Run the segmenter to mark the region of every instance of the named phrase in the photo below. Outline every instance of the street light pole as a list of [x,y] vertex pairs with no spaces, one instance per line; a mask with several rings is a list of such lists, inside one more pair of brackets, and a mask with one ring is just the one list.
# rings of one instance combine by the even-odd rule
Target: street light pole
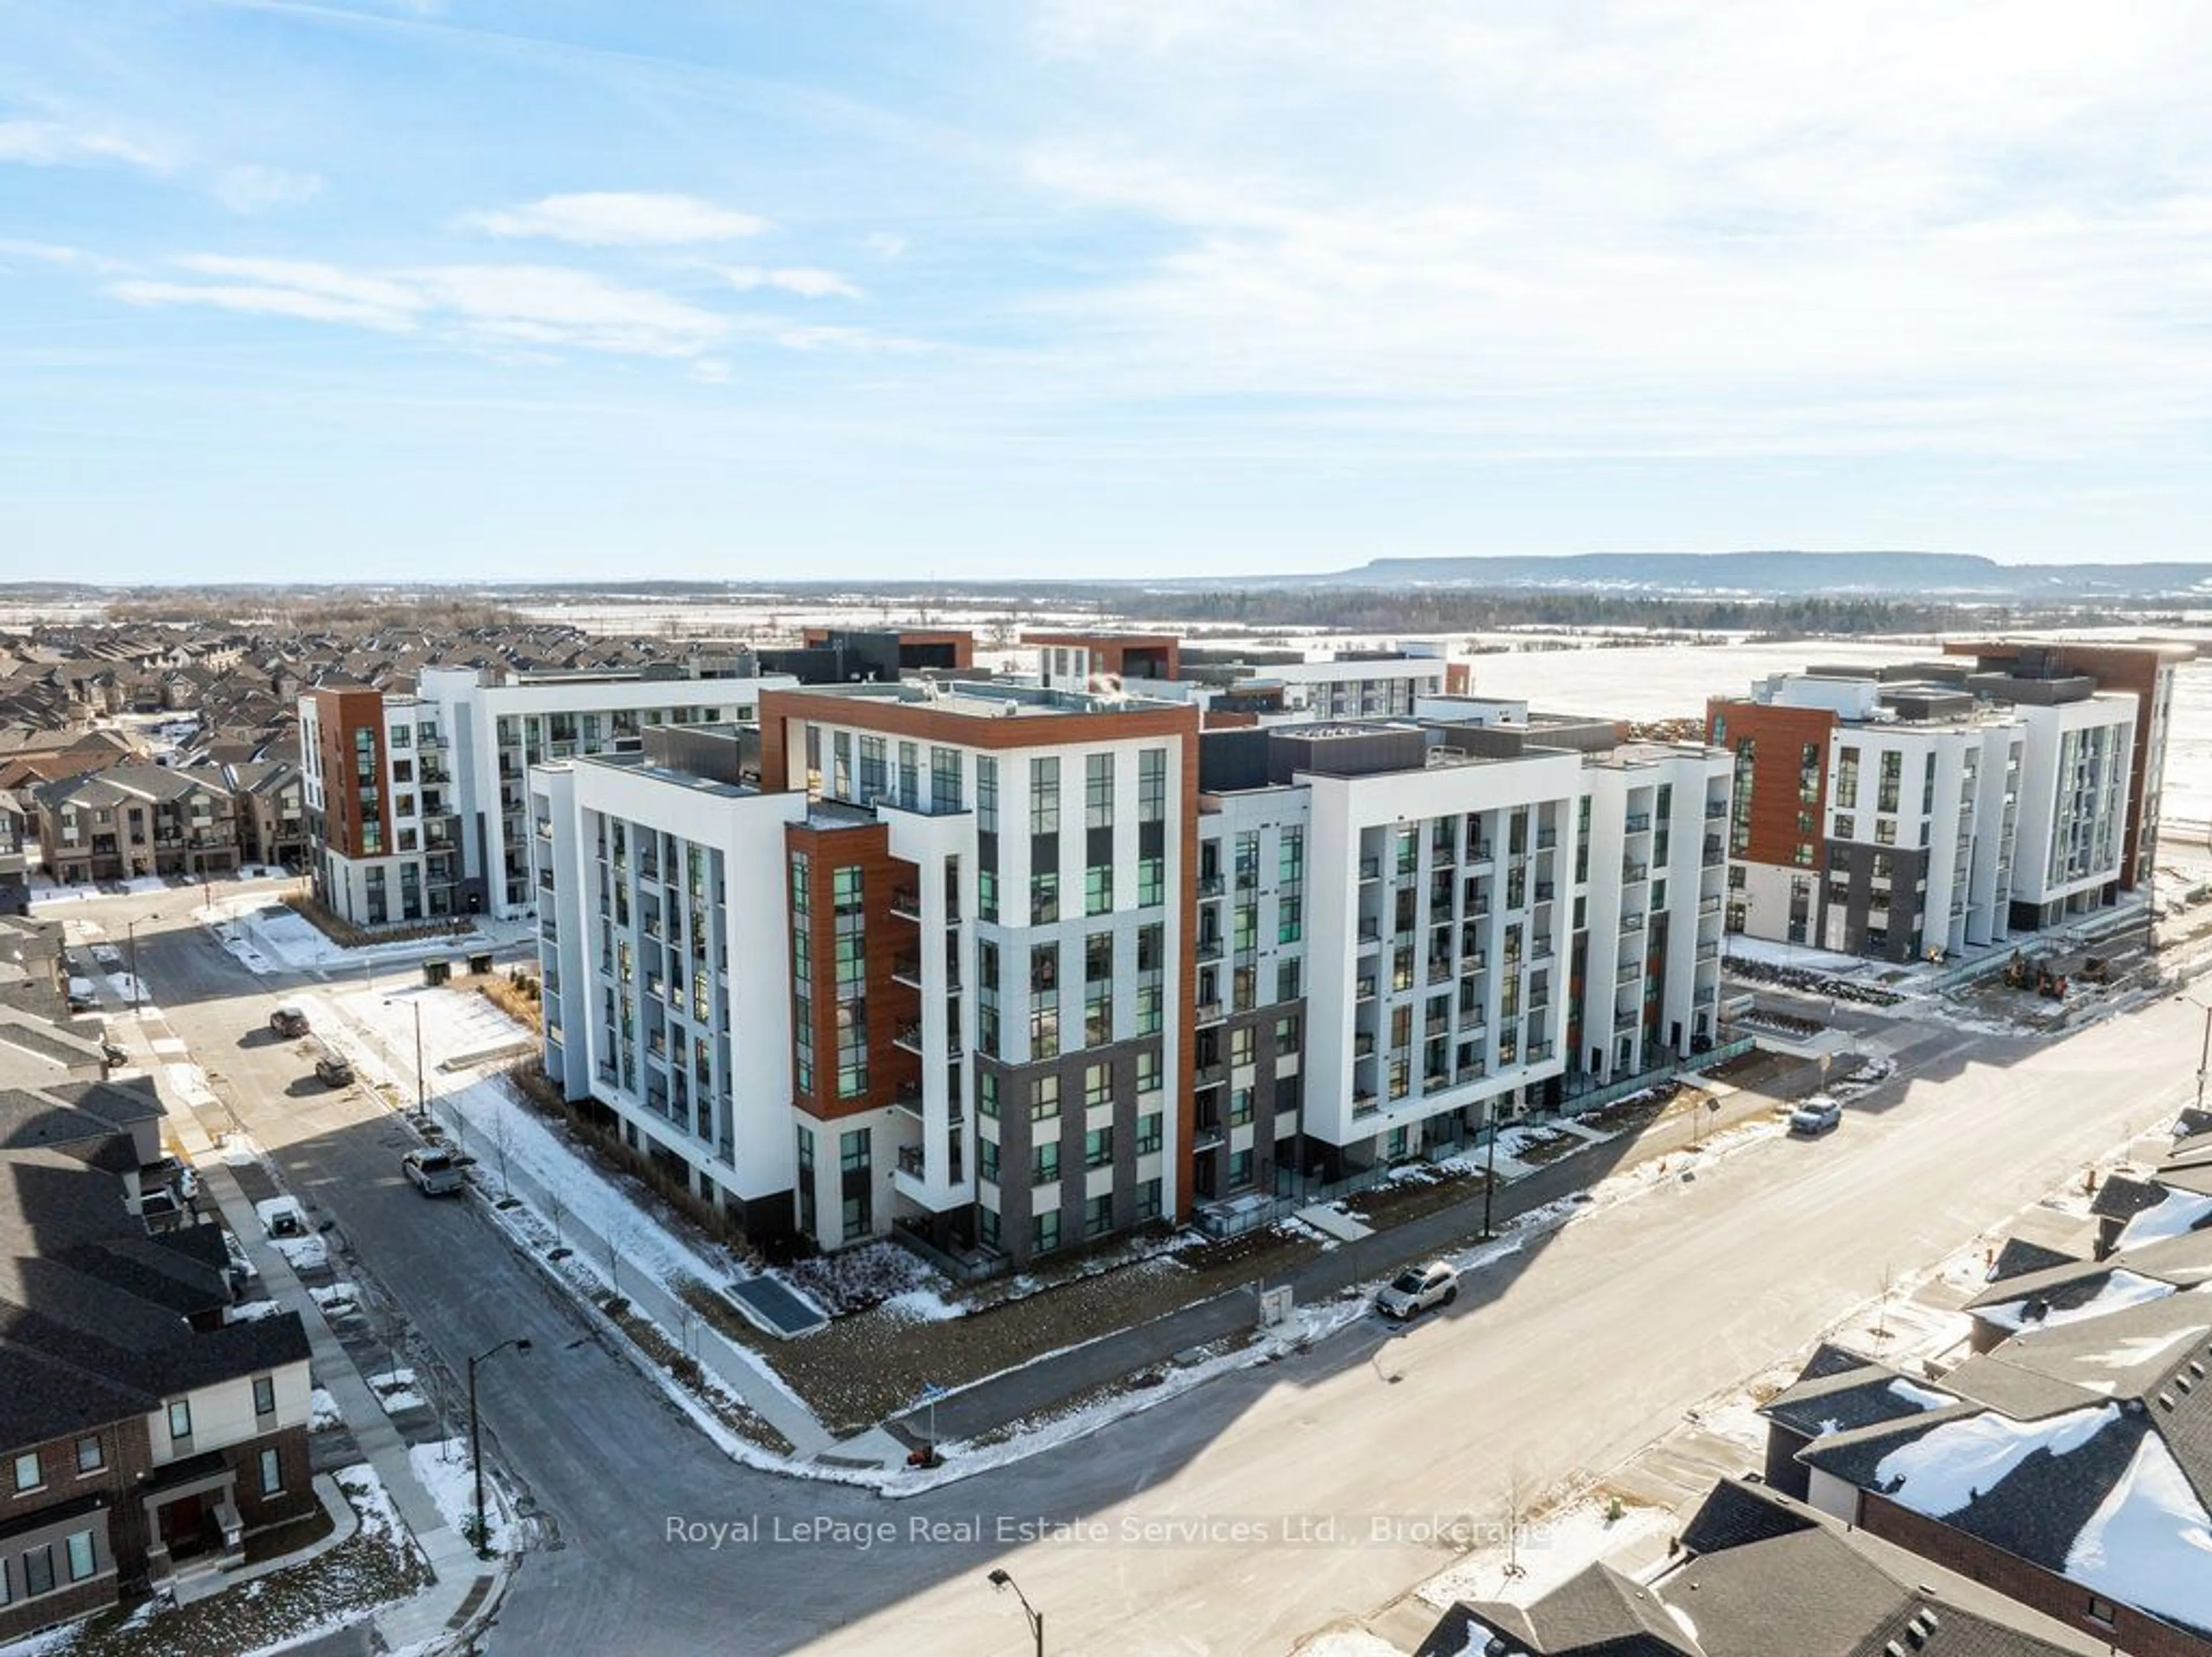
[[1044,1657],[1043,1615],[1032,1606],[1008,1572],[1002,1569],[994,1569],[989,1573],[987,1580],[997,1590],[1012,1589],[1020,1603],[1033,1635],[1035,1657]]
[[2212,1064],[2212,1004],[2193,1003],[2203,1006],[2206,1015],[2204,1034],[2200,1048],[2200,1061],[2196,1078],[2195,1107],[2200,1112],[2203,1109],[2208,1064]]
[[[140,1008],[143,999],[138,960],[136,951],[135,930],[136,918],[126,917],[126,936],[131,985],[131,1005],[135,1014]],[[156,911],[145,917],[150,923],[161,918]]]
[[1497,1104],[1493,1098],[1486,1108],[1489,1136],[1486,1151],[1483,1223],[1483,1239],[1489,1241],[1494,1234],[1492,1227],[1497,1139],[1498,1136]]
[[[421,1008],[421,1002],[418,998],[409,1002],[414,1015],[415,1057],[415,1069],[417,1097],[416,1118],[418,1125],[427,1125],[428,1122],[427,1106],[427,1082],[423,1063]],[[386,998],[386,1005],[397,1004],[392,998]]]
[[477,1532],[474,1541],[479,1558],[490,1556],[489,1532],[484,1504],[480,1430],[477,1402],[477,1372],[478,1366],[511,1347],[522,1355],[532,1349],[528,1337],[512,1337],[482,1354],[470,1356],[466,1364],[474,1501],[473,1511]]

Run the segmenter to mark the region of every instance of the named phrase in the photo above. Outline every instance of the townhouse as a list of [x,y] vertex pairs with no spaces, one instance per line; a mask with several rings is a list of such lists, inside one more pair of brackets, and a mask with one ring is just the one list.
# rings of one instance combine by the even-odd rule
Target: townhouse
[[241,862],[238,801],[222,771],[134,764],[39,785],[29,791],[38,807],[41,858],[46,872],[64,884],[170,875],[201,877],[236,872]]
[[296,1313],[233,1322],[227,1250],[219,1226],[184,1221],[160,1147],[160,1105],[145,1084],[52,1081],[48,1066],[0,1070],[0,1640],[8,1640],[113,1604],[126,1593],[240,1561],[248,1536],[313,1511],[308,1441],[311,1392],[307,1338]]
[[650,730],[641,753],[584,757],[532,772],[549,1074],[613,1112],[630,1143],[764,1237],[793,1231],[828,1249],[896,1230],[953,1261],[1029,1258],[1153,1219],[1285,1200],[1395,1160],[1463,1145],[1504,1118],[1676,1063],[1716,1039],[1729,758],[1701,745],[1633,743],[1607,722],[1483,722],[1496,708],[1442,704],[1427,719],[1204,731],[1191,704],[996,682],[947,681],[764,692],[759,728]]
[[317,898],[343,919],[364,927],[482,913],[512,918],[532,905],[525,775],[532,764],[636,747],[641,732],[660,726],[753,721],[764,682],[751,675],[750,657],[618,672],[534,673],[476,668],[425,668],[410,693],[328,683],[302,695],[299,704],[312,868]]

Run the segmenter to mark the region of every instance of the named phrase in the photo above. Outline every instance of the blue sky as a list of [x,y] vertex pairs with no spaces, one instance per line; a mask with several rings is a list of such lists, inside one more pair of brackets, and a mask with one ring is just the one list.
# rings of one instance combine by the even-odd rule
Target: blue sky
[[1916,546],[2048,563],[2204,557],[2212,476],[2212,12],[2200,4],[1875,0],[1819,9],[1749,0],[1455,5],[1403,0],[1066,0],[1039,6],[447,0],[0,0],[0,580],[1049,577],[1335,569],[1381,555]]

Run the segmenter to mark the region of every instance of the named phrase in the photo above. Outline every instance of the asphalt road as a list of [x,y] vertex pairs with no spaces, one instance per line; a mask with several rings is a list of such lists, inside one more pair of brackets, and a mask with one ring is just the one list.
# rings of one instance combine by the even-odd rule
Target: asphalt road
[[[1390,1600],[1453,1556],[1419,1527],[1434,1517],[1496,1522],[1522,1492],[1616,1465],[1698,1403],[1813,1339],[1899,1272],[1944,1254],[2033,1200],[2179,1099],[2192,1073],[2202,1014],[2170,999],[2044,1049],[1966,1031],[1917,1054],[1919,1079],[1879,1093],[1825,1140],[1762,1143],[1646,1198],[1589,1214],[1471,1284],[1455,1309],[1395,1337],[1365,1323],[1302,1357],[1224,1379],[1072,1446],[907,1502],[751,1472],[722,1460],[468,1204],[425,1202],[398,1178],[398,1124],[366,1091],[338,1100],[287,1093],[303,1068],[295,1053],[258,1039],[239,1044],[292,984],[252,978],[206,940],[161,925],[140,933],[142,969],[174,1026],[297,1191],[337,1220],[350,1246],[449,1363],[518,1334],[536,1348],[484,1370],[483,1415],[505,1462],[552,1521],[553,1543],[526,1558],[486,1647],[493,1654],[1026,1651],[1030,1633],[1015,1603],[986,1586],[984,1572],[1004,1564],[1047,1617],[1052,1652],[1269,1652]],[[671,1538],[671,1520],[753,1527],[710,1542]],[[1006,1524],[1103,1529],[1006,1540]],[[112,899],[83,912],[145,911],[159,901]]]

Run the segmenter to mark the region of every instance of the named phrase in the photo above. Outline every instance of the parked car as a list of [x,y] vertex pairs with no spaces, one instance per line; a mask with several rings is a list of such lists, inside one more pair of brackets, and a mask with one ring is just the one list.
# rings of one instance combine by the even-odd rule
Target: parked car
[[303,1009],[293,1003],[277,1007],[270,1015],[269,1027],[281,1038],[294,1038],[307,1035],[310,1030],[310,1022]]
[[94,960],[101,968],[111,971],[121,968],[125,963],[122,951],[112,944],[100,943],[93,946],[91,951]]
[[316,1058],[313,1071],[318,1080],[328,1087],[339,1088],[351,1085],[355,1079],[355,1074],[349,1062],[341,1056],[326,1051]]
[[1376,1296],[1376,1307],[1386,1316],[1404,1320],[1433,1307],[1451,1304],[1457,1296],[1458,1271],[1443,1261],[1434,1261],[1403,1270]]
[[405,1177],[426,1197],[459,1193],[465,1187],[461,1165],[447,1151],[433,1148],[408,1151],[400,1160]]
[[1792,1111],[1788,1119],[1789,1132],[1794,1136],[1812,1137],[1823,1135],[1838,1127],[1842,1119],[1843,1107],[1839,1101],[1816,1098],[1806,1102]]
[[68,1009],[73,1014],[93,1010],[97,1005],[96,993],[92,980],[85,977],[71,975],[68,980],[67,998]]

